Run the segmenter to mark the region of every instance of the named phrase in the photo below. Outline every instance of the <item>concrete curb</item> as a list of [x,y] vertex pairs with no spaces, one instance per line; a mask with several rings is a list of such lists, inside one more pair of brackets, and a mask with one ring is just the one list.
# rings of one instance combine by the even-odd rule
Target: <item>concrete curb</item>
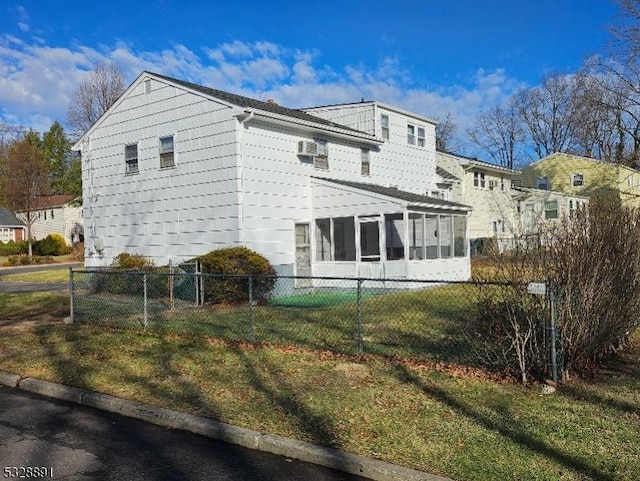
[[375,481],[395,481],[401,479],[407,481],[452,481],[447,478],[328,448],[275,435],[264,435],[258,432],[205,418],[148,405],[86,390],[31,378],[22,378],[17,375],[0,371],[0,385],[11,387],[53,398],[126,416],[169,428],[178,429],[241,446],[336,469],[341,471],[366,477]]
[[20,381],[20,376],[0,371],[0,385],[8,386],[9,387],[16,388],[18,385]]

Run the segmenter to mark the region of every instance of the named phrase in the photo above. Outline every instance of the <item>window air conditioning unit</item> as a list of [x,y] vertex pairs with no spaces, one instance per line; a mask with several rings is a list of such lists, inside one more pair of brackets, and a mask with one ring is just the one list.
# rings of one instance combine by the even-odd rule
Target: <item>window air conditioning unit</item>
[[307,156],[318,156],[318,143],[311,141],[298,141],[297,153],[298,155]]

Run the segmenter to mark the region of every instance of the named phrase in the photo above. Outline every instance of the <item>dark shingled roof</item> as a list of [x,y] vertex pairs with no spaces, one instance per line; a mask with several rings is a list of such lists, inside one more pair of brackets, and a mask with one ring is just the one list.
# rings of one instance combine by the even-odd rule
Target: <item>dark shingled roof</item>
[[25,226],[24,222],[18,219],[16,215],[12,212],[4,207],[0,207],[0,226],[23,227]]
[[154,76],[185,87],[190,89],[221,100],[237,106],[249,109],[258,109],[276,114],[290,117],[304,121],[311,122],[329,127],[338,128],[356,133],[370,135],[363,132],[344,125],[332,122],[310,114],[298,109],[292,109],[281,106],[273,102],[267,102],[258,100],[203,86],[193,83],[150,72],[147,73]]
[[437,165],[436,170],[436,174],[440,175],[444,180],[455,181],[460,181],[460,178],[450,173],[444,169]]
[[377,185],[357,182],[347,181],[316,177],[321,180],[382,195],[406,201],[411,203],[422,204],[427,204],[445,208],[454,208],[459,209],[461,208],[471,210],[469,206],[423,195],[411,193],[390,187],[385,187]]

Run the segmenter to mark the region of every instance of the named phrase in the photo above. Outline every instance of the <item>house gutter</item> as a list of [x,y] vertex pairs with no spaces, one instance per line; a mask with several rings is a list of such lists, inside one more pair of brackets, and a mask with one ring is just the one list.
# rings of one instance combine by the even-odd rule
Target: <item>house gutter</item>
[[363,132],[304,120],[271,112],[254,109],[249,109],[244,111],[247,114],[252,118],[258,116],[268,122],[283,126],[289,126],[293,125],[306,131],[312,133],[318,133],[329,132],[335,137],[345,140],[358,143],[375,146],[381,145],[383,141],[370,134]]
[[238,212],[238,240],[240,245],[244,245],[245,240],[244,225],[244,167],[243,147],[244,141],[244,134],[245,124],[252,120],[255,116],[255,112],[250,112],[249,115],[241,119],[238,115],[239,126],[238,135],[238,155],[239,157],[237,170],[238,172],[237,184]]

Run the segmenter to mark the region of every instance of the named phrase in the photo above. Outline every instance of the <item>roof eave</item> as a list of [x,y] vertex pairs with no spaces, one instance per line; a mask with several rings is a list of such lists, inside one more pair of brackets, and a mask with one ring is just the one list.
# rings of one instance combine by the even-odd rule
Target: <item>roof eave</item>
[[343,129],[336,126],[332,126],[320,123],[316,123],[300,119],[258,109],[245,109],[241,115],[245,114],[258,116],[266,121],[276,123],[279,125],[289,125],[293,124],[299,127],[307,129],[311,132],[329,132],[336,136],[347,139],[352,141],[356,140],[361,143],[377,146],[382,144],[383,140],[367,133],[349,129]]

